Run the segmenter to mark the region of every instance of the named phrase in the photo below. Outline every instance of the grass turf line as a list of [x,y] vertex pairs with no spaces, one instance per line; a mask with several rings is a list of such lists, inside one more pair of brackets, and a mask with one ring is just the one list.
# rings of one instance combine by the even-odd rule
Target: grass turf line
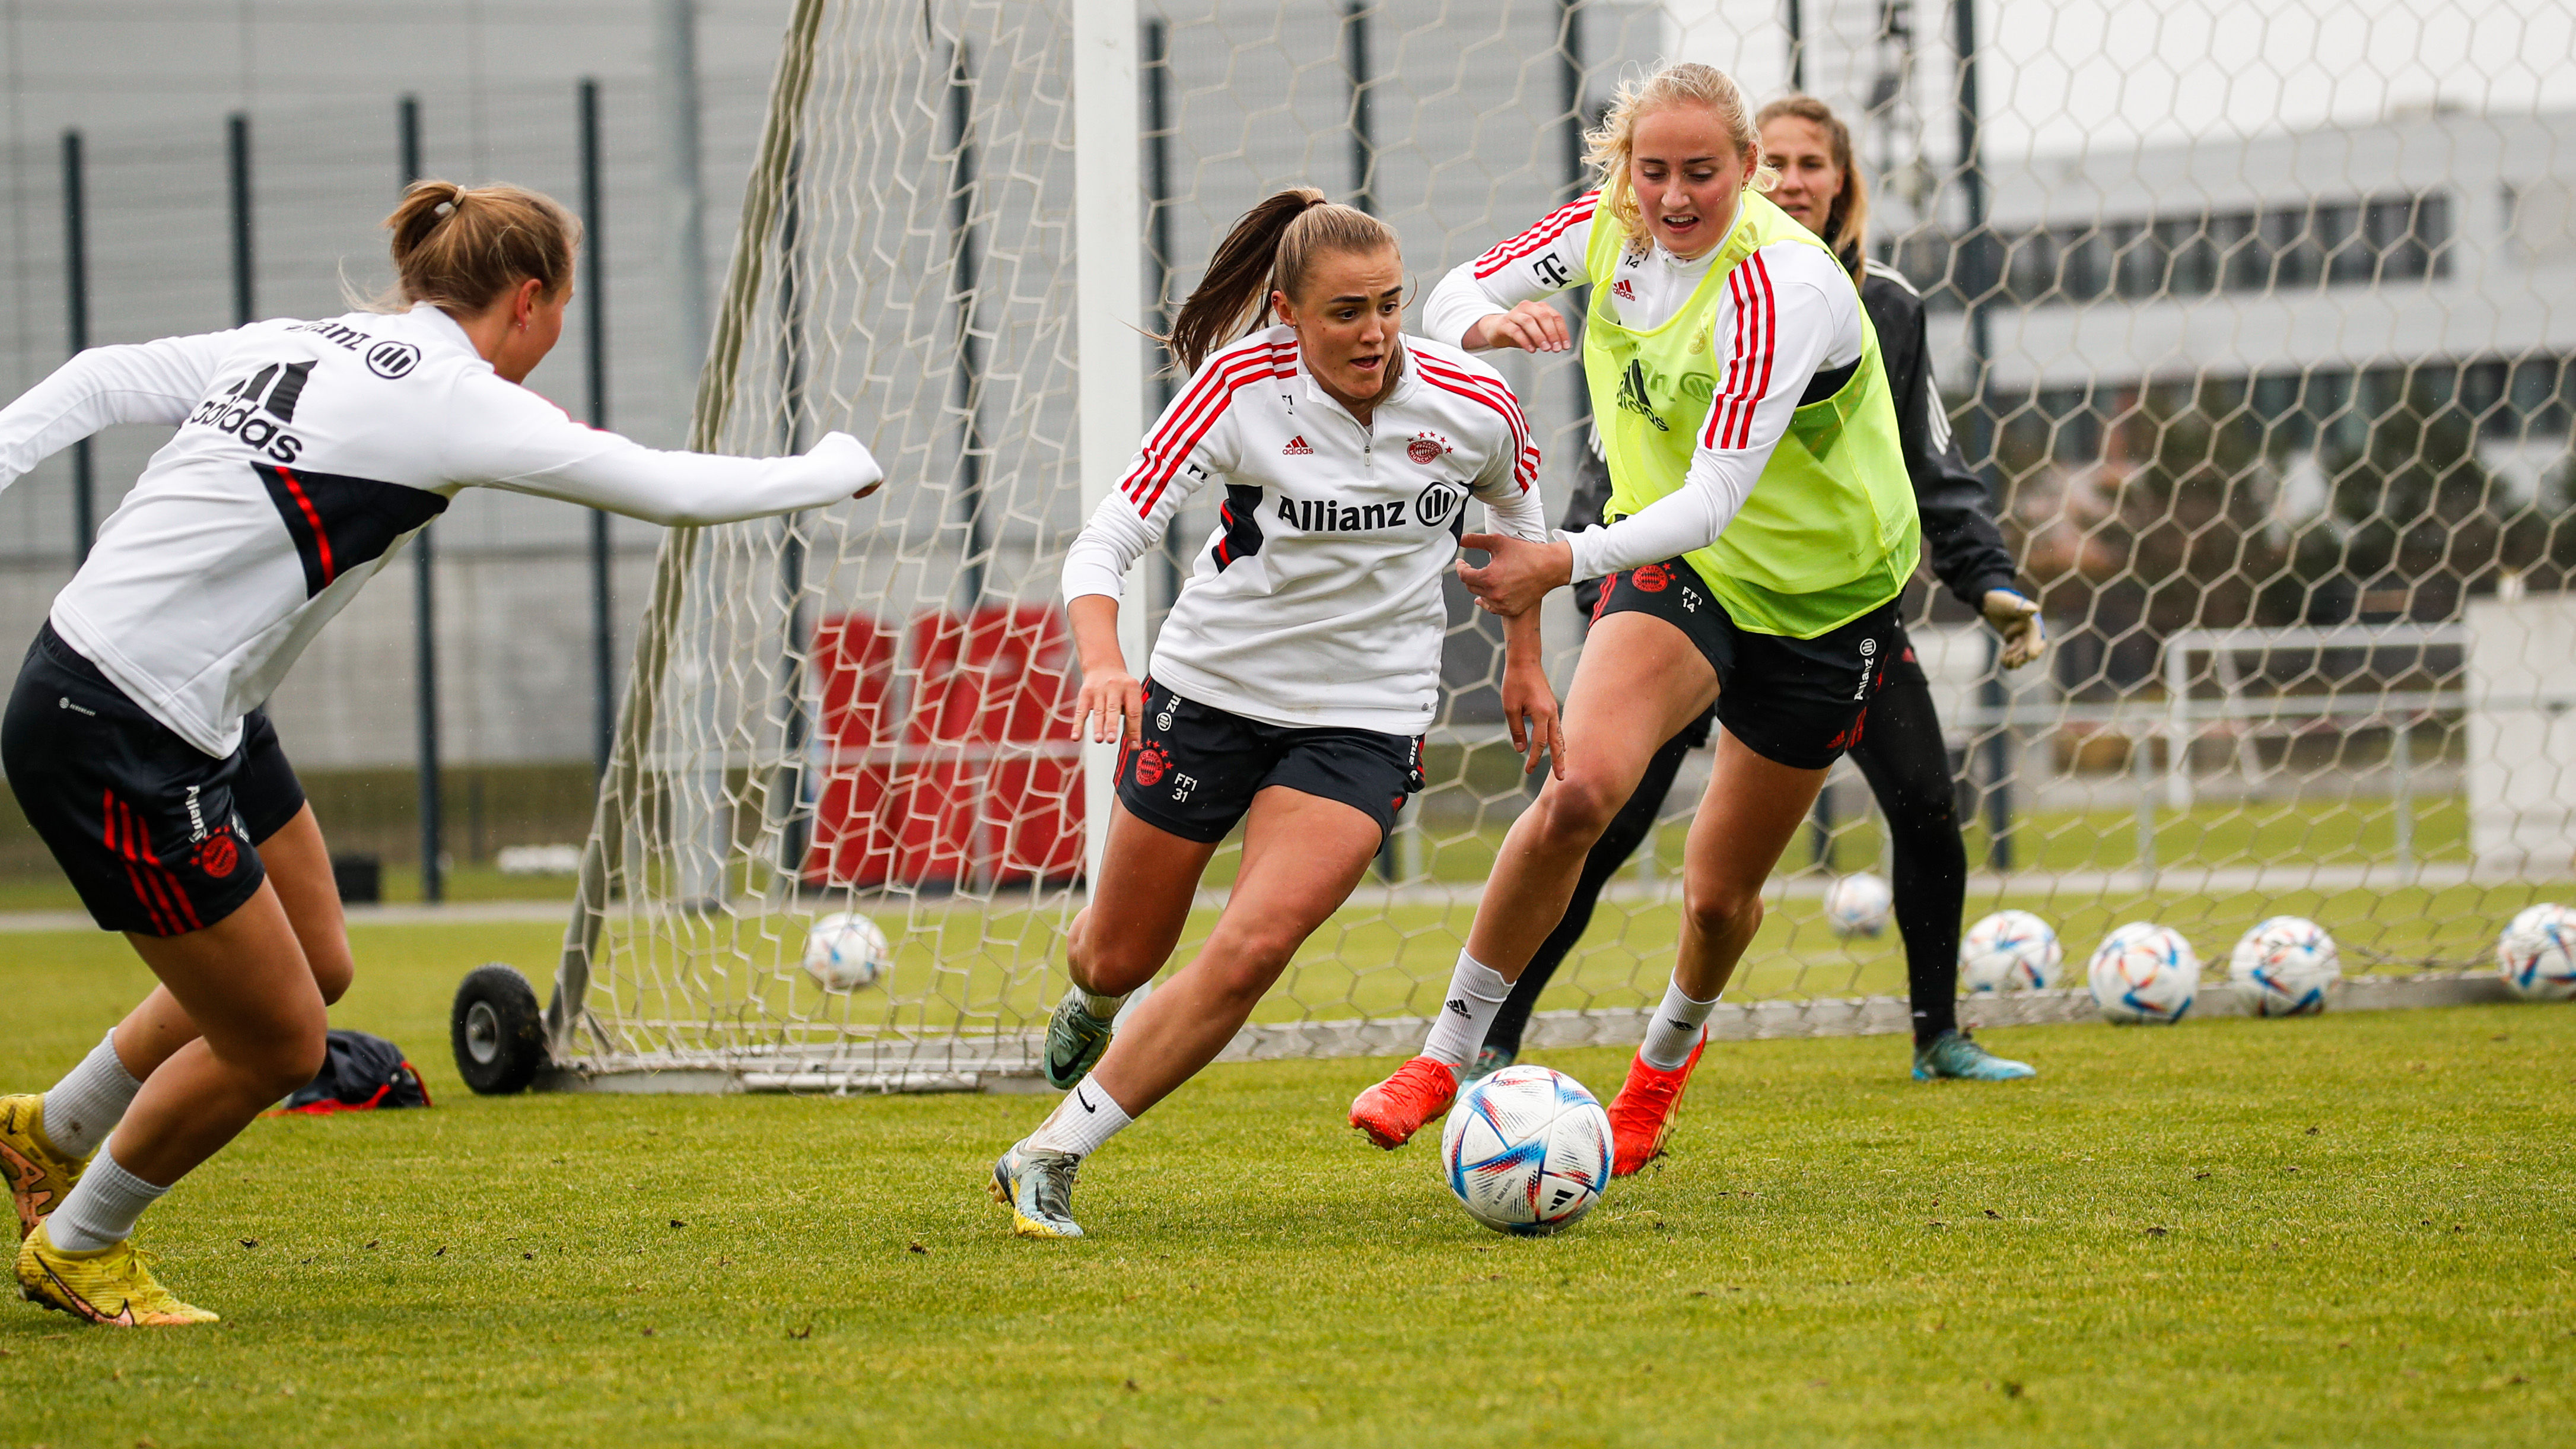
[[[1020,1243],[979,1188],[988,1160],[1043,1108],[1033,1098],[474,1100],[453,1080],[443,1013],[461,971],[488,956],[543,961],[550,927],[430,926],[359,931],[360,984],[334,1017],[396,1038],[431,1078],[433,1111],[262,1123],[147,1217],[145,1238],[181,1292],[228,1315],[212,1330],[111,1334],[21,1305],[0,1306],[0,1445],[751,1443],[1486,1444],[1502,1433],[1554,1443],[2557,1443],[2576,1400],[2576,1008],[2540,1006],[1992,1033],[2045,1074],[2016,1087],[1915,1086],[1893,1039],[1728,1044],[1707,1058],[1666,1164],[1625,1185],[1566,1237],[1522,1243],[1476,1229],[1445,1199],[1426,1146],[1380,1155],[1340,1125],[1346,1102],[1385,1062],[1270,1063],[1211,1072],[1100,1154],[1076,1194],[1090,1242]],[[140,965],[110,937],[28,935],[0,943],[1,1085],[48,1084],[146,984]],[[1594,1049],[1540,1056],[1607,1092],[1622,1055]]]

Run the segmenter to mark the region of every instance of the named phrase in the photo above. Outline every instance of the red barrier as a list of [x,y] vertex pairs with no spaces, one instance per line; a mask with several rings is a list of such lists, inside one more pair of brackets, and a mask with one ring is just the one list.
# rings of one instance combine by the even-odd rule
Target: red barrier
[[862,887],[1008,885],[1072,879],[1080,869],[1084,839],[1081,769],[1071,710],[1076,694],[1074,653],[1064,616],[1052,606],[994,605],[964,614],[921,615],[906,632],[905,663],[914,688],[899,730],[891,730],[892,639],[872,619],[858,632],[847,615],[817,629],[816,667],[822,681],[829,757],[805,874],[811,883]]
[[883,884],[895,873],[893,756],[878,746],[890,743],[892,701],[898,640],[896,633],[866,614],[826,616],[814,628],[811,657],[822,705],[816,738],[825,760],[804,872],[808,884]]

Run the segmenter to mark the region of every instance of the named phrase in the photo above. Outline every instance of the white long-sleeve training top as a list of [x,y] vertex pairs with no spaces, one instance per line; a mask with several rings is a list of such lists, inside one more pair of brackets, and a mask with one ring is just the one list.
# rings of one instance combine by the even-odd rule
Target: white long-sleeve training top
[[584,504],[669,525],[717,523],[830,504],[883,477],[866,448],[833,432],[802,457],[765,460],[655,451],[577,423],[537,394],[499,378],[453,319],[426,305],[402,314],[355,313],[322,321],[273,320],[230,331],[85,351],[0,412],[0,489],[61,448],[114,423],[155,423],[178,428],[100,531],[90,555],[49,611],[53,628],[150,714],[211,757],[237,748],[243,715],[268,697],[306,646],[400,544],[433,519],[463,486],[491,486]]
[[[1715,542],[1749,497],[1815,374],[1849,367],[1862,356],[1862,310],[1851,279],[1824,249],[1796,242],[1776,242],[1758,249],[1732,272],[1711,329],[1719,359],[1715,397],[1683,486],[1617,524],[1567,534],[1577,581],[1675,557]],[[1433,337],[1456,346],[1476,321],[1584,283],[1597,194],[1586,194],[1442,277],[1424,305],[1424,326]],[[1658,244],[1623,254],[1610,287],[1613,315],[1629,329],[1649,329],[1667,322],[1703,282],[1720,248],[1686,262]]]
[[1150,676],[1186,698],[1270,724],[1421,735],[1435,715],[1446,617],[1441,580],[1455,559],[1468,496],[1484,501],[1495,528],[1529,540],[1549,536],[1536,481],[1540,458],[1516,397],[1496,372],[1453,347],[1405,336],[1396,384],[1365,426],[1324,391],[1304,366],[1295,332],[1283,324],[1258,332],[1209,358],[1159,419],[1125,474],[1069,550],[1062,573],[1065,597],[1119,596],[1126,570],[1158,542],[1187,498],[1214,481],[1227,499],[1153,647]]

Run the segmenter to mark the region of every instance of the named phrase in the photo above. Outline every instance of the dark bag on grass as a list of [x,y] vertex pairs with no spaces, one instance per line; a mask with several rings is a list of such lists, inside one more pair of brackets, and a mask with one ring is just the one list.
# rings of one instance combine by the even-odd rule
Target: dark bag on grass
[[432,1105],[419,1075],[393,1042],[367,1033],[332,1029],[327,1035],[326,1061],[313,1081],[290,1096],[280,1109],[284,1112],[318,1114],[403,1107],[425,1107]]

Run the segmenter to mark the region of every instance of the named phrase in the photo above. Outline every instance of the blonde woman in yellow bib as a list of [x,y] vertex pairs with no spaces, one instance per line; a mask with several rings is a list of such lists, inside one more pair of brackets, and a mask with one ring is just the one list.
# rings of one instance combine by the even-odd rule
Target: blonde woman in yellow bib
[[1772,203],[1751,107],[1723,71],[1684,62],[1626,84],[1588,145],[1600,187],[1449,274],[1425,304],[1425,332],[1473,351],[1508,346],[1546,354],[1574,346],[1550,294],[1591,286],[1581,350],[1613,493],[1602,526],[1540,542],[1469,535],[1491,563],[1460,573],[1487,610],[1518,617],[1556,587],[1599,577],[1603,593],[1564,709],[1565,765],[1508,834],[1425,1051],[1355,1100],[1350,1119],[1381,1147],[1399,1146],[1453,1102],[1460,1074],[1515,979],[1564,912],[1587,852],[1636,787],[1656,749],[1714,702],[1721,735],[1685,852],[1684,917],[1674,976],[1613,1106],[1614,1175],[1632,1174],[1661,1151],[1717,999],[1762,920],[1761,886],[1808,812],[1832,763],[1855,740],[1898,633],[1895,601],[1916,564],[1920,531],[1888,380],[1853,278],[1821,241]]

